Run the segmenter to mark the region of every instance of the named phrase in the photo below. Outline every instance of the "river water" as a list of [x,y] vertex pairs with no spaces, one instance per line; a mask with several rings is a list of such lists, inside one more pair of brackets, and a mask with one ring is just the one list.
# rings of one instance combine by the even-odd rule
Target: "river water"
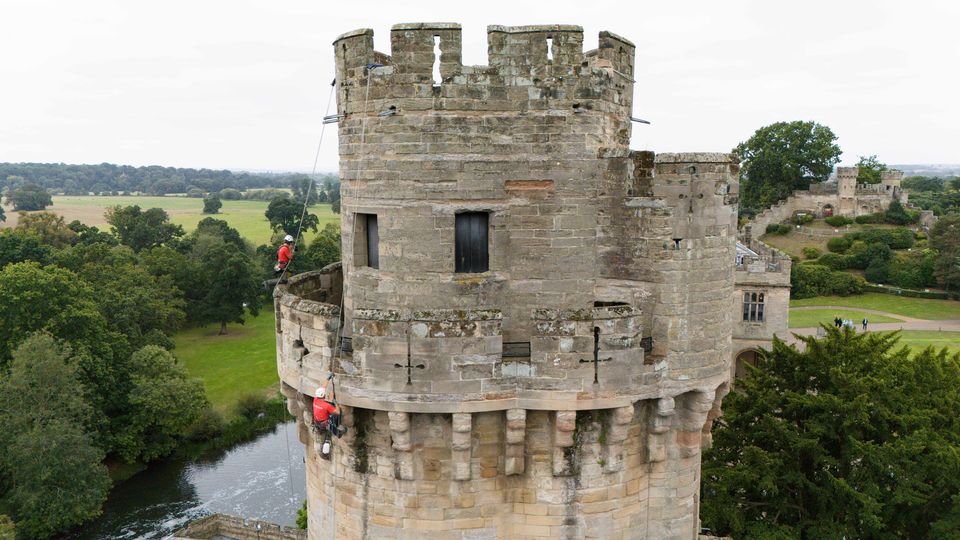
[[114,488],[105,504],[103,516],[67,537],[78,540],[135,539],[163,539],[193,519],[212,513],[224,513],[246,518],[260,519],[291,526],[295,525],[296,513],[305,499],[304,446],[298,441],[296,424],[292,421],[277,426],[273,432],[228,450],[193,461],[169,461],[157,463]]

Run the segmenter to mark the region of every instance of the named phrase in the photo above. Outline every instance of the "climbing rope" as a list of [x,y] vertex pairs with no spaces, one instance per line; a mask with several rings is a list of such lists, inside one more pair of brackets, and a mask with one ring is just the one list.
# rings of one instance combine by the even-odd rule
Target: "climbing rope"
[[[318,162],[327,123],[323,123],[316,150],[310,177],[310,183],[304,198],[304,204],[294,242],[294,249],[287,264],[284,268],[280,277],[273,286],[270,297],[273,298],[276,288],[280,283],[294,259],[298,242],[301,235],[303,224],[307,211],[311,194],[313,193]],[[287,459],[287,483],[288,491],[291,501],[295,497],[292,481],[292,462],[290,450],[289,434],[286,428],[283,428]],[[332,83],[325,114],[326,117],[328,114],[336,86],[336,79]],[[302,382],[298,382],[298,392],[302,395]],[[282,387],[283,383],[282,378],[279,382],[279,387],[282,395]],[[280,404],[283,408],[285,400]]]
[[[357,171],[355,180],[359,181],[362,175],[364,156],[365,134],[367,123],[371,71],[376,65],[367,65],[367,78],[365,88],[364,104],[362,118]],[[326,126],[326,121],[321,130],[311,174],[309,187],[306,194],[299,224],[294,240],[294,246],[298,245],[309,203],[310,196],[313,192],[315,177]],[[345,291],[341,290],[341,295],[339,308],[340,320],[335,333],[335,344],[334,353],[330,360],[329,370],[332,374],[337,357],[342,353],[341,335],[344,317],[343,312]],[[286,446],[288,470],[288,488],[291,499],[294,497],[292,481],[292,461],[290,455],[290,446],[288,433],[284,428],[284,435]],[[329,116],[329,111],[336,85],[336,80],[333,81],[328,102],[325,117]],[[351,238],[356,234],[356,215],[354,214],[351,229]],[[336,532],[336,512],[332,516],[332,533]],[[298,382],[298,393],[303,395],[302,376]],[[284,271],[289,268],[295,258],[295,249]],[[332,492],[332,506],[335,508],[336,486]],[[282,280],[283,273],[274,285],[272,291],[273,293]],[[335,467],[335,461],[331,459],[331,467]],[[335,483],[336,474],[331,470],[333,478]],[[283,380],[279,384],[282,393]],[[341,179],[341,189],[343,189],[343,179]]]

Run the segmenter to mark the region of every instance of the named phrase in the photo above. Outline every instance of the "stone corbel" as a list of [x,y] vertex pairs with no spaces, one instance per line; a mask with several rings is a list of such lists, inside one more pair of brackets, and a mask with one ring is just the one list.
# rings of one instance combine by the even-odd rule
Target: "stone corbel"
[[668,456],[669,433],[673,424],[673,420],[675,415],[675,398],[667,396],[656,400],[653,409],[649,422],[649,431],[647,439],[648,455],[648,461],[653,462],[665,461]]
[[505,471],[507,475],[519,475],[524,473],[525,469],[525,455],[526,409],[508,409],[506,412],[506,437],[505,460]]
[[471,476],[472,417],[471,413],[454,413],[452,416],[452,452],[451,456],[452,466],[452,475],[454,480],[462,481],[469,480]]
[[556,411],[553,438],[553,476],[571,476],[575,471],[574,439],[577,411]]
[[731,386],[727,383],[722,383],[716,390],[712,407],[709,412],[705,423],[702,430],[701,441],[701,451],[709,450],[712,446],[712,426],[714,421],[722,415],[722,401],[729,392]]
[[715,389],[706,391],[696,390],[683,395],[682,406],[679,416],[679,429],[677,437],[677,441],[681,457],[689,457],[699,454],[701,447],[701,435],[709,414],[714,405]]
[[623,443],[627,439],[629,428],[634,416],[634,405],[625,406],[613,409],[606,435],[604,472],[616,472],[622,470],[623,464]]
[[413,480],[414,473],[411,435],[410,414],[405,412],[395,412],[393,411],[388,413],[392,442],[392,447],[395,452],[395,478],[403,480]]

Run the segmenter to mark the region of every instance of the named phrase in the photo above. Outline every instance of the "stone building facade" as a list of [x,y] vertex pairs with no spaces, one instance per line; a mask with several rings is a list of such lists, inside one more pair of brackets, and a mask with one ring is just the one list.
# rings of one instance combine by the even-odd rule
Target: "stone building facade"
[[[710,445],[710,428],[729,386],[734,326],[734,271],[739,164],[730,154],[696,153],[662,154],[630,150],[634,45],[622,37],[601,31],[597,50],[583,52],[580,26],[488,27],[489,66],[462,66],[459,24],[394,25],[389,56],[374,50],[371,29],[345,33],[334,43],[337,67],[343,263],[295,277],[275,292],[278,373],[307,451],[309,534],[312,539],[409,538],[455,539],[508,538],[692,539],[697,537],[701,450]],[[336,373],[335,388],[349,431],[325,459],[310,424],[310,397],[329,371]]]
[[838,167],[834,178],[821,184],[812,184],[809,190],[799,190],[756,216],[748,226],[747,235],[759,237],[764,234],[767,225],[789,221],[796,214],[800,212],[819,217],[826,217],[832,215],[842,215],[852,218],[885,210],[894,199],[904,204],[908,204],[908,195],[901,187],[903,172],[895,170],[883,171],[880,184],[856,184],[859,173],[859,167]]
[[732,338],[733,361],[731,368],[733,378],[746,374],[744,364],[755,362],[761,349],[770,349],[774,335],[785,340],[789,334],[789,320],[790,278],[792,261],[789,256],[757,240],[753,240],[746,244],[738,242],[735,263],[735,283],[732,307],[735,319]]

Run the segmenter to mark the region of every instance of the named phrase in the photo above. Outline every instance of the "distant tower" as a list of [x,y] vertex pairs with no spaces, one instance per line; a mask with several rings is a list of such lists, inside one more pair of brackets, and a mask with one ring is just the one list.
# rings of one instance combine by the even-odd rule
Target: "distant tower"
[[838,200],[838,215],[851,216],[855,216],[857,211],[856,191],[857,179],[859,172],[859,167],[837,167],[837,174]]
[[881,171],[881,183],[886,194],[888,194],[892,199],[899,200],[903,200],[900,202],[906,202],[906,197],[901,188],[901,184],[903,176],[903,172],[898,170]]
[[[730,378],[733,273],[739,163],[729,154],[655,154],[629,150],[635,47],[624,38],[601,31],[598,49],[584,53],[580,26],[488,27],[489,66],[462,66],[460,25],[420,23],[393,26],[390,56],[374,51],[372,30],[347,32],[334,43],[337,66],[343,265],[294,277],[276,296],[278,369],[291,412],[298,415],[307,453],[309,532],[311,539],[621,538],[694,539],[698,532],[700,457]],[[325,460],[309,427],[311,395],[331,368],[337,375],[337,395],[350,430]]]

